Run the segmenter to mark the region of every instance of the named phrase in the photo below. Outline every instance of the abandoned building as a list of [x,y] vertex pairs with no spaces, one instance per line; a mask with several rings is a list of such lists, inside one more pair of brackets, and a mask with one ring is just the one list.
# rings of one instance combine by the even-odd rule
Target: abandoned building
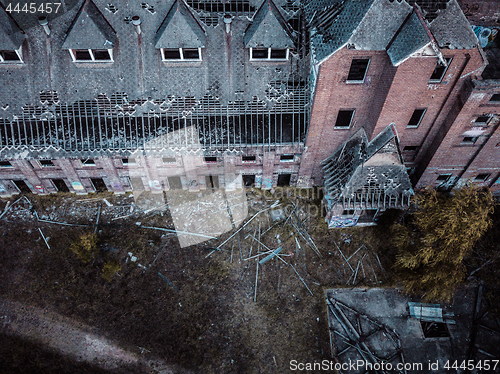
[[[28,14],[0,0],[0,190],[0,195],[7,196],[23,191],[44,194],[59,191],[86,193],[105,189],[120,193],[132,190],[160,191],[178,188],[193,190],[221,187],[258,186],[266,189],[286,185],[331,187],[328,183],[332,170],[322,164],[345,144],[369,144],[391,124],[398,130],[389,147],[377,150],[371,158],[392,157],[405,166],[416,189],[428,184],[448,189],[466,179],[496,188],[500,173],[497,129],[500,92],[497,39],[484,50],[456,0],[231,0],[173,0],[162,2],[112,3],[101,0],[73,0],[57,11],[40,10]],[[403,196],[412,189],[404,181]],[[363,185],[351,185],[344,188],[363,189]],[[392,192],[380,191],[383,196],[395,196]],[[400,197],[395,205],[407,203]],[[372,161],[357,159],[364,164]]]

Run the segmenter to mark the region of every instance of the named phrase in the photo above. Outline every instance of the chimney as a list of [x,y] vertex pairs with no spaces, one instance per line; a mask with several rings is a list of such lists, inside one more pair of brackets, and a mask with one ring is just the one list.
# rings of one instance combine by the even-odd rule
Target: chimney
[[132,19],[132,24],[136,27],[136,31],[139,36],[142,33],[140,25],[141,25],[141,20],[139,16],[133,16]]
[[50,30],[48,26],[48,21],[46,16],[40,16],[38,19],[39,24],[42,26],[46,34],[49,36],[51,31]]

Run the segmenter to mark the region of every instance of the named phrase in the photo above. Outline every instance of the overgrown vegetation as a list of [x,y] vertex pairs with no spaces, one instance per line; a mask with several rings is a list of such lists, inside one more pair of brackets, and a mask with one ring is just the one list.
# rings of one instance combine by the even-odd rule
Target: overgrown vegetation
[[95,257],[98,252],[97,245],[97,235],[94,233],[82,233],[78,239],[71,243],[70,248],[72,252],[76,254],[79,259],[85,264],[89,262]]
[[116,260],[111,260],[107,262],[106,262],[102,270],[102,277],[108,282],[112,281],[111,280],[117,272],[121,270],[121,266],[119,262]]
[[466,271],[464,261],[471,253],[475,244],[488,229],[491,224],[491,215],[494,205],[492,193],[468,185],[454,190],[453,196],[447,196],[431,189],[424,189],[415,196],[414,203],[416,211],[409,216],[408,225],[396,224],[392,226],[393,241],[398,249],[398,253],[394,268],[397,277],[402,284],[405,291],[410,294],[422,295],[425,301],[449,301],[456,287],[465,279]]

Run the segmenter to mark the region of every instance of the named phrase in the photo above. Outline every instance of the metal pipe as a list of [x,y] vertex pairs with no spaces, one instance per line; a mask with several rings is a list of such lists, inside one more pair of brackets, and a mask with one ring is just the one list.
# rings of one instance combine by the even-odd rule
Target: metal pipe
[[141,25],[141,20],[139,16],[133,16],[132,19],[132,24],[135,26],[137,34],[140,35],[142,32],[140,25]]
[[230,25],[232,21],[232,16],[228,14],[224,15],[224,20],[223,20],[225,25],[226,31],[226,33],[230,34]]
[[42,26],[46,34],[49,36],[51,31],[50,30],[48,26],[48,21],[46,16],[40,16],[38,19],[39,24]]

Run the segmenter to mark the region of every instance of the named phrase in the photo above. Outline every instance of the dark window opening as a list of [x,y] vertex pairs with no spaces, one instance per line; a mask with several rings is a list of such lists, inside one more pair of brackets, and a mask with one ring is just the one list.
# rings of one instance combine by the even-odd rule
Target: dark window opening
[[179,49],[163,49],[163,55],[165,60],[180,60],[181,58]]
[[13,167],[11,163],[8,161],[0,161],[0,167],[3,168],[11,168]]
[[63,179],[51,179],[52,182],[58,191],[63,192],[70,192],[70,191],[67,185],[64,181]]
[[198,59],[200,58],[198,49],[183,49],[183,55],[184,59]]
[[446,62],[446,66],[442,65],[441,65],[439,61],[438,62],[430,78],[431,83],[432,82],[440,82],[444,76],[444,75],[447,70],[452,59],[450,58],[445,58]]
[[500,94],[493,94],[490,100],[490,102],[500,102]]
[[53,167],[56,165],[50,160],[40,160],[40,163],[42,167]]
[[251,49],[252,53],[252,59],[267,59],[268,57],[268,50],[267,48],[263,49],[259,48],[253,48]]
[[90,52],[87,50],[74,50],[74,52],[75,60],[88,61],[92,61],[92,58]]
[[21,193],[30,193],[32,192],[24,180],[13,180],[13,182],[18,189]]
[[421,122],[426,111],[426,109],[416,109],[413,113],[407,126],[408,127],[418,127]]
[[350,127],[352,119],[354,114],[354,110],[340,110],[336,120],[335,127],[342,127],[346,128]]
[[108,191],[107,187],[105,183],[102,178],[90,178],[92,184],[96,192],[103,192]]
[[104,61],[109,61],[112,59],[108,50],[93,50],[94,58],[95,60]]
[[417,151],[419,148],[419,146],[405,146],[403,149],[403,151],[412,152]]
[[255,184],[255,175],[243,175],[242,178],[243,178],[243,182],[245,187],[253,187]]
[[375,216],[377,212],[377,209],[364,209],[366,210],[362,210],[359,218],[358,219],[358,223],[373,223],[375,220]]
[[286,59],[287,55],[287,50],[285,49],[271,49],[270,59]]
[[145,190],[143,180],[142,182],[142,178],[130,178],[130,183],[134,191],[143,191]]
[[345,216],[350,216],[354,215],[355,211],[354,209],[350,209],[346,210],[343,210],[342,215]]
[[420,321],[423,333],[425,338],[435,338],[448,337],[450,336],[446,323],[434,322],[430,322]]
[[2,56],[4,61],[21,61],[18,54],[14,51],[1,51]]
[[128,165],[132,165],[136,164],[136,163],[134,158],[122,158],[122,164],[126,166]]
[[475,124],[479,125],[482,124],[487,124],[489,122],[490,118],[490,116],[484,115],[483,116],[479,116],[475,121]]
[[162,160],[163,163],[176,163],[176,158],[174,157],[163,157]]
[[207,156],[203,158],[206,163],[216,163],[217,161],[217,157],[213,156]]
[[278,177],[277,185],[278,187],[282,187],[289,186],[290,185],[291,175],[292,174],[279,174]]
[[82,165],[87,166],[94,166],[96,165],[94,160],[92,159],[81,159],[81,161]]
[[174,177],[169,177],[167,178],[170,190],[171,189],[182,189],[182,185],[181,178],[178,176],[172,176]]
[[487,180],[489,178],[490,174],[491,173],[482,173],[478,174],[475,178],[475,181],[483,181],[483,182]]
[[280,161],[292,161],[294,160],[294,156],[293,154],[291,155],[281,155],[280,157]]
[[351,65],[350,69],[348,74],[347,81],[352,81],[359,82],[364,81],[367,70],[369,63],[370,59],[353,59]]
[[475,144],[475,143],[478,139],[478,137],[474,137],[466,136],[468,137],[464,137],[462,141],[462,144]]
[[256,156],[254,155],[252,156],[242,156],[242,161],[245,162],[255,162],[256,160]]
[[219,183],[218,176],[215,176],[209,175],[207,176],[206,177],[206,182],[207,188],[215,189],[219,188]]
[[451,178],[451,174],[441,174],[437,177],[436,182],[445,182],[449,180]]

